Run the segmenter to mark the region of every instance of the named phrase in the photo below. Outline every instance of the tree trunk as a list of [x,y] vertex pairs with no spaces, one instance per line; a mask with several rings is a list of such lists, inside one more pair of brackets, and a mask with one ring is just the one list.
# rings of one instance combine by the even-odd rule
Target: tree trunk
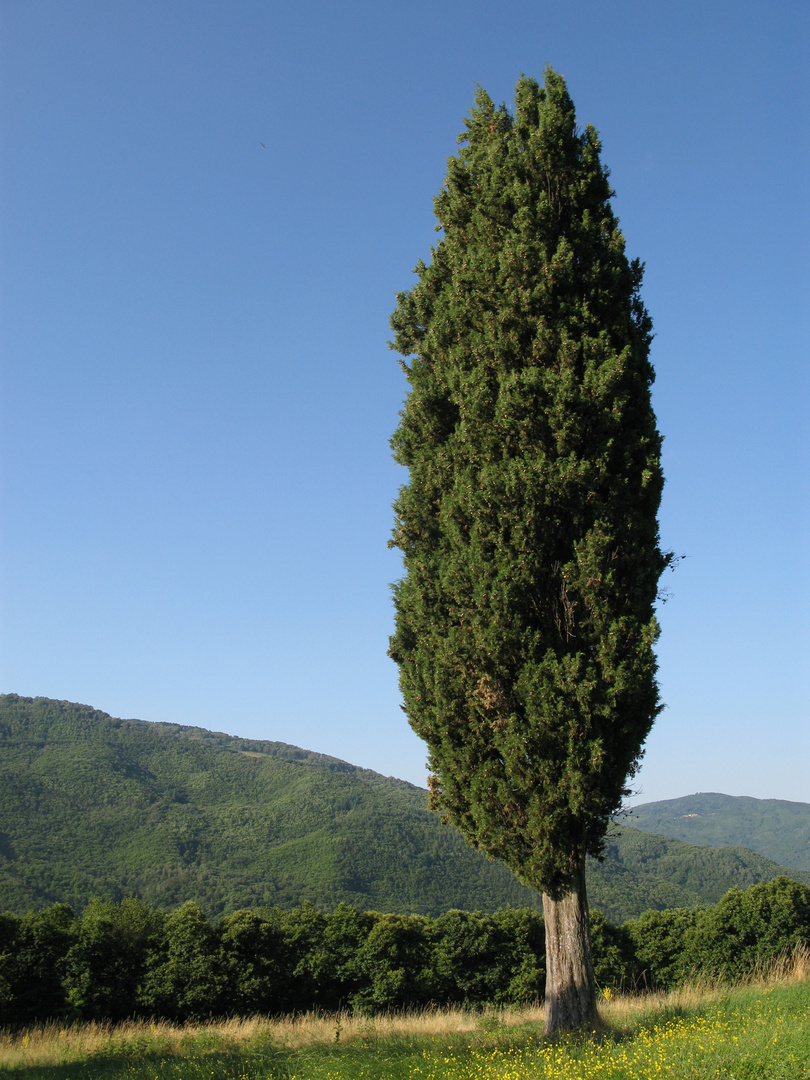
[[555,895],[543,894],[546,948],[546,978],[544,1034],[548,1036],[580,1029],[593,1030],[597,1021],[596,996],[590,942],[589,916],[586,892],[583,854],[579,866],[568,882]]

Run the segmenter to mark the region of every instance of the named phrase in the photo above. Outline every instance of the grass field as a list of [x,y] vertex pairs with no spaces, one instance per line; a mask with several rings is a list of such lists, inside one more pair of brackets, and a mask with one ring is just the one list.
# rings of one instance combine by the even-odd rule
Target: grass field
[[0,1035],[0,1072],[17,1080],[264,1080],[650,1080],[657,1077],[672,1080],[810,1080],[810,965],[806,954],[777,971],[741,987],[723,989],[694,986],[670,995],[618,996],[600,1003],[601,1030],[581,1038],[548,1043],[542,1040],[542,1008],[472,1013],[448,1009],[363,1019],[346,1015],[306,1016],[276,1020],[257,1018],[179,1027],[164,1023],[137,1022],[113,1027],[92,1024],[70,1027],[56,1025]]

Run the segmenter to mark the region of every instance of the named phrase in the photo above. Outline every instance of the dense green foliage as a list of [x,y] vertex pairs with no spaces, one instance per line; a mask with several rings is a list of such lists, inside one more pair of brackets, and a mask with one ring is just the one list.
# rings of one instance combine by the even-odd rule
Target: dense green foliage
[[[120,1020],[136,1014],[182,1020],[228,1014],[274,1014],[347,1008],[364,1014],[431,1004],[503,1005],[541,998],[545,987],[545,945],[542,915],[528,909],[506,909],[496,913],[450,911],[438,917],[359,912],[343,904],[327,915],[308,904],[289,910],[237,911],[212,924],[192,901],[167,915],[133,899],[119,903],[93,902],[79,918],[64,904],[21,917],[0,916],[0,1025],[22,1025],[51,1017]],[[810,888],[782,878],[744,891],[732,890],[713,908],[651,912],[619,928],[593,913],[592,946],[597,983],[603,987],[672,987],[700,973],[738,979],[800,944],[810,946]]]
[[506,904],[531,906],[534,897],[503,866],[482,859],[452,830],[442,830],[426,808],[424,790],[333,759],[279,743],[246,740],[188,727],[115,719],[85,706],[5,695],[0,702],[0,907],[21,912],[58,901],[81,908],[95,895],[116,900],[132,894],[165,909],[193,899],[211,914],[247,907],[298,904],[307,899],[328,908],[345,901],[359,908],[437,912],[453,907],[494,910]]
[[327,915],[308,904],[289,910],[238,911],[212,924],[192,901],[168,915],[129,899],[119,904],[95,901],[79,918],[63,904],[22,918],[5,914],[0,922],[0,1025],[20,1025],[52,1017],[120,1020],[136,1014],[182,1020],[228,1014],[275,1014],[346,1008],[368,1013],[438,1002],[468,1004],[507,1003],[533,999],[542,994],[544,976],[542,916],[528,909],[507,909],[492,915],[452,911],[438,917],[358,912],[343,904]]
[[[328,910],[343,902],[360,909],[438,914],[453,908],[493,912],[505,906],[539,907],[539,898],[504,867],[472,851],[453,828],[445,828],[426,810],[424,789],[284,744],[244,740],[193,728],[116,719],[83,705],[5,695],[0,701],[0,907],[20,914],[61,901],[82,911],[94,896],[118,901],[129,894],[166,910],[194,899],[211,917],[249,907],[311,903]],[[733,885],[742,887],[783,874],[782,868],[750,853],[704,849],[623,828],[609,839],[605,862],[588,864],[588,885],[593,904],[615,922],[655,909],[715,903]]]
[[700,793],[676,799],[645,804],[635,807],[627,816],[628,823],[646,832],[657,833],[683,840],[691,844],[718,847],[745,847],[793,869],[810,870],[810,804],[773,799],[764,800],[713,793]]
[[758,965],[781,955],[789,955],[798,944],[810,945],[810,889],[782,877],[771,882],[754,886],[745,891],[733,889],[713,908],[649,912],[626,926],[638,964],[656,986],[667,988],[680,984],[698,974],[709,974],[736,980],[751,974]]
[[393,543],[403,552],[405,575],[395,588],[396,630],[391,643],[409,722],[430,748],[432,802],[476,847],[501,859],[531,886],[553,893],[581,874],[586,852],[598,857],[610,816],[618,811],[659,707],[654,646],[658,631],[653,609],[667,556],[659,549],[657,515],[663,483],[658,432],[651,403],[650,320],[640,298],[642,266],[627,260],[595,129],[580,131],[563,78],[547,68],[543,87],[525,76],[517,84],[514,117],[480,90],[434,207],[443,235],[411,291],[400,294],[391,322],[410,388],[392,446],[410,475],[395,504]]

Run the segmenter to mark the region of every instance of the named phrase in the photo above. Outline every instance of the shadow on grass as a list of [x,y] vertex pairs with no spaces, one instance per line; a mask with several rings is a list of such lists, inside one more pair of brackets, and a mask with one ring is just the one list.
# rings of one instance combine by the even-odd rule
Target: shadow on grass
[[18,1066],[7,1069],[6,1075],[15,1080],[117,1080],[221,1080],[287,1080],[293,1073],[290,1053],[276,1048],[264,1048],[256,1051],[216,1051],[185,1056],[149,1052],[135,1053],[123,1051],[96,1054],[77,1061]]
[[[384,1040],[365,1040],[339,1045],[317,1045],[288,1050],[276,1046],[247,1051],[214,1051],[185,1056],[145,1052],[135,1054],[120,1051],[94,1055],[78,1061],[13,1067],[6,1073],[10,1080],[151,1080],[286,1080],[290,1078],[332,1072],[339,1076],[354,1077],[362,1070],[368,1075],[393,1080],[410,1075],[410,1067],[416,1057],[422,1056],[425,1040]],[[437,1040],[446,1047],[452,1040]]]

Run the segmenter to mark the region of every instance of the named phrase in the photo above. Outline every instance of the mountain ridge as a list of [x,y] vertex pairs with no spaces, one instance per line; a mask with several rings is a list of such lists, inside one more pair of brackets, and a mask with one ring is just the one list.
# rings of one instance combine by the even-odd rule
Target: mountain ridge
[[[0,907],[18,912],[60,901],[82,909],[93,895],[116,900],[130,894],[167,909],[192,898],[213,916],[244,907],[293,906],[307,899],[325,909],[344,901],[357,908],[434,914],[454,907],[492,911],[505,906],[541,908],[540,894],[524,887],[504,865],[485,859],[426,809],[426,790],[331,757],[276,741],[246,739],[191,726],[115,718],[92,707],[49,699],[2,695],[0,699]],[[696,848],[676,839],[649,835],[624,826],[608,839],[606,861],[588,864],[588,887],[592,905],[617,922],[648,909],[715,903],[732,885],[743,887],[784,874],[785,868],[751,852]],[[797,880],[810,881],[810,876],[788,871]]]
[[641,804],[627,812],[626,820],[642,831],[665,835],[697,845],[715,847],[742,846],[795,870],[810,871],[810,804],[788,800],[758,799],[747,796],[731,796],[716,792],[699,792],[687,796]]

